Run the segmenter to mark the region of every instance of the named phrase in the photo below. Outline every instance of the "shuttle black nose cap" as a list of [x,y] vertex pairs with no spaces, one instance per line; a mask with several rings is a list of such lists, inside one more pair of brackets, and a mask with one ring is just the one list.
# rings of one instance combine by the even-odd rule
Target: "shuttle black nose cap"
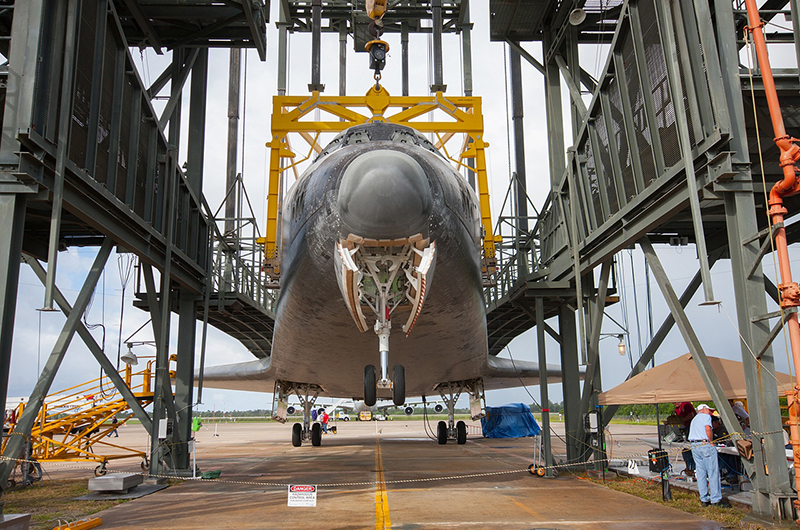
[[426,234],[428,221],[432,203],[431,190],[424,170],[416,160],[407,154],[393,150],[379,149],[358,156],[345,171],[340,186],[338,200],[340,216],[348,232],[364,237],[375,239],[397,239],[420,233]]

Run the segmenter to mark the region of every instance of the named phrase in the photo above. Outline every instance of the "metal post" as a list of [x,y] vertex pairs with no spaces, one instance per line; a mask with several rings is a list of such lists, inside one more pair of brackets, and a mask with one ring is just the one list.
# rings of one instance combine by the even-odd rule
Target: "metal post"
[[[27,404],[17,423],[14,431],[20,435],[10,437],[2,456],[16,459],[20,454],[26,440],[30,435],[33,426],[72,339],[82,316],[92,296],[97,283],[102,273],[113,246],[112,240],[106,238],[101,246],[75,302],[73,310],[67,319],[48,359],[30,396]],[[11,473],[16,465],[15,460],[6,460],[0,464],[0,485],[5,486]]]
[[459,28],[461,33],[463,62],[462,66],[463,70],[463,74],[464,96],[472,96],[473,90],[472,58],[471,49],[471,30],[473,25],[470,21],[470,0],[462,0],[461,7],[462,19]]
[[512,101],[512,115],[514,142],[514,150],[516,177],[514,192],[516,211],[517,235],[517,256],[518,278],[523,280],[527,275],[528,271],[527,254],[522,247],[528,232],[528,220],[525,159],[523,94],[520,55],[513,48],[509,47],[510,94]]
[[287,87],[287,73],[288,51],[288,29],[291,25],[290,20],[290,15],[286,10],[288,7],[288,2],[279,2],[279,22],[277,23],[278,29],[278,46],[277,61],[278,59],[277,89],[278,95],[286,95]]
[[240,98],[240,80],[241,49],[230,49],[228,105],[228,125],[226,179],[225,220],[225,233],[228,237],[234,232],[236,227],[235,220],[238,216],[237,208],[238,202],[236,185],[237,167],[237,156]]
[[554,476],[552,452],[551,452],[549,395],[548,391],[546,350],[545,339],[544,306],[542,297],[536,297],[535,301],[536,313],[536,322],[539,366],[539,378],[540,396],[542,411],[542,445],[544,453],[545,470],[546,476],[550,477]]
[[198,196],[202,195],[203,183],[205,135],[207,96],[208,58],[208,50],[204,48],[199,50],[197,58],[192,69],[192,75],[190,91],[190,100],[187,163],[186,175],[189,186]]
[[434,70],[433,68],[434,82],[430,88],[431,92],[446,92],[446,86],[443,82],[442,53],[442,32],[443,28],[442,15],[442,4],[441,0],[431,0],[432,22],[433,56]]
[[347,55],[347,39],[348,31],[346,19],[341,19],[339,27],[339,42],[340,46],[339,55],[339,96],[346,96],[346,83],[347,77],[346,73]]
[[55,284],[57,265],[57,255],[60,237],[61,214],[64,190],[64,175],[68,152],[68,139],[70,131],[76,64],[76,44],[78,33],[78,25],[80,21],[79,12],[80,4],[78,0],[69,0],[67,12],[66,29],[66,35],[64,45],[64,60],[61,89],[59,123],[52,205],[48,251],[48,257],[47,280],[45,286],[45,296],[43,310],[53,311],[53,292]]
[[27,198],[22,194],[1,194],[0,199],[0,224],[3,228],[0,232],[0,405],[5,409],[12,349],[20,264]]
[[561,338],[560,353],[562,372],[562,391],[564,403],[564,413],[565,439],[568,462],[575,462],[579,460],[581,454],[582,438],[579,431],[582,424],[582,415],[584,411],[581,407],[579,361],[577,331],[575,317],[575,308],[562,301],[559,305],[559,334]]
[[322,0],[312,0],[312,54],[311,59],[312,73],[311,77],[312,81],[308,86],[309,92],[320,92],[324,91],[324,86],[321,82],[321,42],[322,24],[321,20]]
[[401,60],[402,94],[404,96],[409,96],[409,31],[408,22],[401,22]]
[[189,456],[188,443],[192,436],[191,424],[192,416],[194,372],[194,357],[196,337],[196,304],[197,300],[194,294],[185,289],[180,289],[178,304],[179,315],[177,349],[177,363],[175,375],[175,392],[176,422],[174,429],[177,434],[178,443],[174,463],[177,470],[189,469]]
[[[562,110],[561,83],[558,66],[551,58],[545,62],[545,99],[548,135],[548,146],[551,187],[557,189],[558,184],[566,169],[564,154],[566,150],[563,137],[564,137]],[[549,38],[545,38],[542,44],[544,53],[546,58],[546,50],[550,47]]]

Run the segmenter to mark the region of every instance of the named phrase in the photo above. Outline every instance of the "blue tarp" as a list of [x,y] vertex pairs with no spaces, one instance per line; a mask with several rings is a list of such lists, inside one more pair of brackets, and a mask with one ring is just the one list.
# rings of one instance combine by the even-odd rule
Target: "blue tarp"
[[541,430],[530,410],[529,406],[521,403],[514,403],[505,405],[498,407],[486,407],[486,416],[481,419],[481,424],[483,436],[489,438],[514,438],[534,436],[538,435]]

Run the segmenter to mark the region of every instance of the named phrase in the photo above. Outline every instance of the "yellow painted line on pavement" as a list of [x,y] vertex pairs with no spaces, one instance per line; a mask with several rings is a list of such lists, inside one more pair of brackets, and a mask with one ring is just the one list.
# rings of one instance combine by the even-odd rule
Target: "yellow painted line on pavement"
[[391,523],[388,505],[388,493],[386,489],[383,467],[381,449],[378,436],[376,440],[375,461],[377,473],[377,479],[375,500],[376,520],[376,530],[384,530],[391,529]]
[[535,511],[524,504],[516,500],[512,499],[512,502],[524,511],[537,518],[538,519],[542,520],[543,518],[540,514]]

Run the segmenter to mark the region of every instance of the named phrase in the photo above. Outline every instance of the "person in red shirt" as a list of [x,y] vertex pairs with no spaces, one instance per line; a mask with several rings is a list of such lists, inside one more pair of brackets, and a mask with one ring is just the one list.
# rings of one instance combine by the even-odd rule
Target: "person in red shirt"
[[[697,414],[695,409],[691,402],[681,402],[675,404],[674,414],[680,417],[684,423],[684,439],[688,438],[688,431],[692,420]],[[695,477],[695,462],[690,448],[686,448],[681,452],[686,466],[685,471],[688,477]]]
[[329,416],[326,411],[323,411],[321,417],[322,430],[324,434],[327,434],[328,430],[328,426]]

